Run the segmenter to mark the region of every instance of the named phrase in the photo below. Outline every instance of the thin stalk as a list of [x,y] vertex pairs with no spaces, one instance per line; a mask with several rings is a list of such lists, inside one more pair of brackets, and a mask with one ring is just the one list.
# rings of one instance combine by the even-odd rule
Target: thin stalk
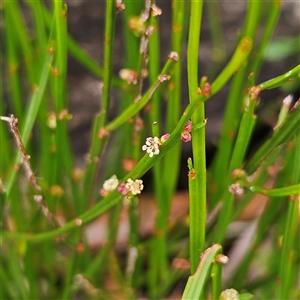
[[267,46],[270,41],[276,25],[278,21],[280,15],[281,9],[281,0],[273,0],[272,3],[268,3],[269,7],[268,12],[268,16],[266,16],[266,23],[264,26],[264,31],[259,43],[257,50],[253,53],[254,56],[253,63],[251,66],[251,72],[255,73],[253,74],[256,79],[258,75],[263,61],[265,50]]
[[[100,78],[103,78],[105,71],[104,73],[104,68],[100,66],[98,62],[82,49],[76,41],[69,35],[67,37],[67,41],[68,49],[71,55],[88,70],[96,76]],[[112,76],[112,85],[125,91],[130,92],[132,93],[134,90],[131,86],[121,79],[115,76]],[[51,25],[51,21],[52,15],[45,9],[43,9],[42,12],[45,19],[44,20],[48,27],[52,26]]]
[[[158,234],[153,239],[151,244],[150,257],[151,262],[148,277],[149,293],[153,299],[157,297],[157,287],[159,286],[159,282],[165,282],[167,275],[168,269],[166,239],[166,222],[168,214],[168,206],[167,204],[168,200],[163,182],[165,175],[162,159],[153,166],[154,187],[154,191],[159,213],[156,219],[155,227]],[[149,40],[149,58],[150,56],[149,65],[149,78],[152,85],[156,82],[159,74],[160,62],[159,27],[158,17],[151,16],[149,23],[155,29]],[[161,103],[162,97],[161,88],[158,88],[156,92],[153,95],[151,103],[150,122],[158,122],[158,126],[154,126],[152,135],[160,137],[159,127],[165,126],[160,122],[162,121],[161,114]]]
[[[218,299],[222,290],[221,291],[222,275],[222,269],[223,267],[221,263],[216,261],[216,262],[213,263],[211,273],[212,289],[211,287],[212,292],[211,293],[212,299]],[[224,257],[226,256],[222,256],[226,259],[228,259]]]
[[122,203],[119,203],[119,205],[117,205],[110,211],[109,220],[109,232],[106,244],[105,245],[98,253],[91,264],[89,265],[84,273],[88,278],[92,278],[96,273],[97,275],[98,280],[103,280],[103,278],[108,267],[107,264],[108,256],[114,245],[115,241],[118,231],[118,226],[114,225],[118,223],[118,221],[122,207]]
[[30,292],[25,280],[24,274],[21,265],[21,260],[20,256],[17,252],[18,249],[15,246],[11,245],[10,254],[9,256],[8,254],[8,269],[5,271],[10,274],[13,279],[15,283],[15,288],[18,292],[20,298],[25,299],[29,299],[30,297]]
[[[39,169],[43,175],[44,181],[51,185],[51,181],[54,168],[53,167],[53,163],[54,153],[50,149],[54,149],[53,141],[51,140],[52,136],[52,132],[47,125],[46,121],[48,117],[48,101],[41,101],[39,112],[37,116],[38,125],[37,127],[39,130],[39,151],[41,154],[40,156]],[[45,57],[46,53],[42,50],[47,48],[47,25],[45,20],[43,11],[44,7],[42,3],[38,2],[26,1],[32,12],[33,16],[33,22],[35,29],[35,43],[34,52],[36,55],[35,59],[35,63],[38,67],[39,70],[43,68],[43,64]],[[52,16],[49,13],[49,28],[51,25]]]
[[15,280],[11,280],[6,268],[5,270],[1,263],[0,266],[0,274],[1,286],[0,295],[2,299],[7,299],[18,300],[20,299],[20,295],[18,290],[16,288],[15,284]]
[[26,25],[19,6],[17,2],[11,1],[5,1],[4,9],[6,10],[6,17],[10,16],[9,17],[13,23],[13,27],[15,30],[14,34],[12,34],[11,38],[17,35],[17,40],[21,47],[23,57],[27,74],[27,78],[32,88],[36,80],[36,75],[34,65],[33,54],[30,40],[30,36],[26,30],[27,26]]
[[[53,165],[56,166],[53,173],[53,179],[52,184],[58,184],[63,182],[64,175],[70,176],[73,168],[73,157],[68,136],[67,117],[63,116],[63,112],[67,112],[66,82],[67,64],[67,44],[66,40],[67,32],[67,22],[66,18],[67,14],[67,8],[63,1],[55,1],[53,3],[54,9],[55,31],[55,58],[52,82],[53,82],[53,91],[55,111],[56,115],[55,142],[55,159],[53,159]],[[74,197],[75,206],[78,212],[80,204],[76,192],[71,196]]]
[[[1,68],[1,77],[4,78],[6,74],[8,78],[9,88],[10,93],[8,97],[11,104],[11,110],[19,114],[21,117],[21,113],[23,108],[21,97],[22,91],[20,88],[20,80],[18,72],[20,68],[21,63],[17,55],[16,50],[15,39],[13,35],[13,22],[7,9],[4,9],[4,14],[6,25],[5,43],[2,43],[1,47],[1,51],[6,51],[7,62],[7,71]],[[8,128],[4,122],[1,122],[0,133],[0,145],[7,145],[7,147],[2,146],[1,151],[1,158],[0,162],[1,178],[3,181],[7,180],[8,172],[6,174],[2,171],[8,170],[12,164],[13,160],[11,149],[12,145],[9,138],[7,128]],[[1,97],[0,101],[0,115],[7,113],[7,108],[5,104],[3,86],[4,83],[2,79],[0,82],[0,93]],[[1,57],[0,62],[3,67],[4,64],[3,57]],[[5,49],[3,44],[6,45]]]
[[[155,193],[160,213],[156,221],[156,227],[159,233],[156,238],[156,242],[155,251],[151,252],[158,258],[152,257],[154,262],[150,265],[158,270],[153,270],[153,277],[157,277],[155,281],[153,278],[154,285],[157,286],[160,277],[166,280],[167,276],[167,260],[166,231],[170,206],[170,201],[177,183],[180,159],[179,159],[181,147],[178,142],[170,151],[164,160],[154,165],[154,171]],[[178,54],[179,60],[170,74],[171,78],[168,84],[168,100],[166,125],[166,132],[170,132],[174,129],[179,118],[181,89],[181,68],[182,38],[183,26],[184,2],[173,1],[172,20],[172,41],[171,49]],[[153,63],[153,81],[157,79],[159,64],[159,59],[157,59],[157,52],[158,44],[157,35],[154,40],[152,35],[149,42],[149,48],[152,59],[150,59],[150,68]],[[152,119],[161,122],[161,93],[156,93],[152,108]],[[152,24],[155,29],[158,25],[156,18],[152,17]]]
[[300,79],[300,64],[299,64],[295,66],[295,67],[284,74],[278,76],[260,84],[259,85],[258,87],[262,89],[262,90],[267,89],[267,90],[276,88],[290,82]]
[[[226,187],[223,179],[227,177],[230,160],[238,128],[241,118],[241,107],[244,96],[245,82],[247,82],[246,78],[248,75],[248,69],[244,67],[234,76],[230,89],[230,93],[229,93],[223,122],[221,135],[216,156],[213,163],[212,170],[213,186],[216,186],[217,189],[212,196],[212,201],[215,206],[220,200],[223,192]],[[252,40],[254,40],[256,30],[259,20],[261,6],[261,2],[252,1],[248,1],[248,6],[244,31],[245,36],[247,36]],[[244,64],[248,64],[246,60]]]
[[[270,229],[270,224],[277,223],[278,215],[282,215],[281,211],[286,210],[283,208],[285,203],[284,198],[278,199],[272,201],[270,200],[267,204],[262,215],[261,215],[257,226],[256,233],[251,244],[248,250],[234,275],[230,280],[235,283],[236,288],[239,289],[242,287],[242,282],[248,272],[249,266],[253,258],[256,254],[258,247],[264,240]],[[252,184],[262,186],[269,176],[267,171],[275,162],[278,157],[282,151],[282,147],[277,147],[267,158],[264,162],[259,171],[256,175]],[[234,215],[232,219],[237,219],[240,214],[242,209],[249,200],[253,198],[252,193],[248,192],[244,197],[244,199],[236,206]],[[284,120],[280,117],[286,109],[285,105],[283,105],[277,121],[276,128],[280,126]],[[285,180],[280,174],[278,181],[276,185],[281,185],[280,177]],[[229,281],[229,278],[226,280]]]
[[[167,116],[166,132],[171,132],[176,126],[180,117],[182,84],[182,55],[183,51],[182,47],[183,43],[184,23],[185,19],[185,5],[184,1],[173,1],[172,31],[171,44],[172,50],[178,54],[179,59],[174,68],[168,86]],[[170,199],[176,188],[180,166],[181,144],[179,143],[171,149],[170,153],[165,158],[164,165],[164,169],[166,173],[163,177],[164,179],[164,185],[167,195],[167,199]]]
[[113,44],[115,31],[116,9],[114,1],[106,0],[106,14],[105,18],[106,22],[105,27],[105,37],[104,44],[105,42],[104,53],[104,71],[103,84],[101,104],[101,111],[107,113],[109,109],[110,99],[111,86],[112,76],[112,64]]
[[248,174],[252,174],[258,167],[261,163],[270,153],[276,147],[290,140],[293,136],[300,128],[300,113],[299,115],[300,107],[300,101],[298,101],[293,108],[283,124],[279,127],[274,130],[272,136],[268,139],[245,165],[245,169]]
[[296,185],[292,185],[280,188],[268,189],[263,188],[252,185],[249,186],[249,189],[253,192],[272,197],[276,197],[291,196],[299,194],[300,190],[300,184],[294,184]]
[[[67,262],[66,270],[64,272],[64,284],[63,289],[61,292],[61,299],[65,299],[66,300],[72,298],[72,283],[74,279],[74,275],[76,274],[76,266],[78,263],[78,257],[79,255],[77,251],[72,251],[74,252],[69,254],[69,258]],[[80,232],[77,231],[75,234],[77,234],[77,238],[79,241],[80,236]]]
[[[299,249],[299,245],[296,245],[299,240],[299,210],[300,184],[298,184],[297,191],[294,196],[290,196],[290,200],[289,202],[286,222],[284,232],[281,256],[280,260],[279,271],[279,275],[280,281],[278,294],[277,295],[278,299],[289,299],[292,295],[293,287],[295,283],[295,279],[297,272],[297,267],[295,268],[296,254]],[[292,177],[292,183],[296,183],[300,182],[300,171],[299,167],[300,163],[300,134],[299,131],[295,139],[295,143],[293,164]]]
[[[201,129],[194,132],[192,136],[192,145],[195,176],[189,179],[190,213],[190,249],[191,275],[195,272],[199,263],[200,255],[205,250],[205,233],[206,211],[206,156],[205,152],[206,148],[205,135],[205,129]],[[196,99],[198,90],[198,58],[200,35],[201,23],[202,17],[203,1],[191,1],[190,6],[190,19],[187,56],[188,83],[189,93],[189,99],[191,104]],[[205,112],[204,103],[201,103],[192,116],[192,123],[195,124],[202,122],[205,118]]]
[[9,90],[11,91],[10,96],[10,101],[12,106],[12,110],[15,115],[21,116],[24,108],[22,101],[22,93],[20,79],[19,75],[19,71],[21,64],[17,55],[16,50],[17,48],[14,42],[14,38],[10,38],[13,33],[13,26],[10,26],[9,22],[9,18],[6,18],[7,25],[6,38],[6,43],[5,41],[6,46],[7,60],[8,69],[7,71],[9,80],[8,81],[10,86]]
[[112,76],[112,64],[113,44],[115,31],[116,9],[114,1],[107,0],[106,3],[105,29],[104,46],[104,72],[103,81],[102,96],[100,106],[100,113],[95,118],[94,123],[94,127],[90,149],[89,153],[90,157],[90,163],[86,167],[86,172],[84,182],[84,191],[86,194],[87,203],[89,203],[91,199],[90,199],[93,193],[93,186],[95,178],[97,168],[99,164],[99,157],[101,154],[106,139],[99,138],[99,132],[101,128],[103,128],[107,121],[107,116],[109,108]]
[[[233,152],[229,166],[229,174],[232,175],[232,172],[237,169],[242,167],[243,162],[253,131],[256,119],[254,112],[256,105],[256,97],[249,97],[249,103],[247,103],[244,112],[241,122]],[[218,218],[215,240],[221,243],[225,237],[226,229],[232,218],[233,210],[233,203],[234,199],[233,195],[226,190],[223,196],[223,204],[221,212]],[[231,175],[225,180],[227,186],[229,187],[232,181]]]
[[136,261],[139,255],[138,250],[139,237],[138,228],[139,224],[138,205],[138,200],[137,198],[133,198],[130,202],[129,207],[129,222],[130,226],[129,243],[129,248],[127,256],[126,279],[128,286],[129,287],[133,289],[137,287],[134,286],[134,277],[136,270]]

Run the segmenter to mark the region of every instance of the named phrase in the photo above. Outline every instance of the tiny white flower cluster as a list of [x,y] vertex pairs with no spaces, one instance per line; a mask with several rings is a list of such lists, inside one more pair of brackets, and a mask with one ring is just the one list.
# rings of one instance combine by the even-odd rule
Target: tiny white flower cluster
[[155,136],[156,137],[147,137],[146,140],[145,145],[142,146],[142,150],[147,152],[149,155],[149,157],[153,157],[154,155],[158,155],[160,151],[159,148],[160,148],[162,144],[160,139],[159,138]]
[[165,134],[161,136],[161,138],[156,137],[158,136],[151,137],[147,137],[146,140],[145,145],[142,146],[142,150],[147,152],[148,153],[150,158],[154,156],[154,155],[158,155],[160,152],[160,148],[165,141],[170,137],[170,135],[169,133],[165,133]]
[[122,182],[118,188],[118,192],[119,192],[123,195],[129,197],[140,194],[144,187],[143,182],[143,181],[139,179],[133,180],[129,178],[126,183],[124,182]]
[[104,196],[108,195],[110,192],[117,188],[119,181],[116,176],[117,175],[113,175],[112,177],[104,182],[103,187],[100,191],[101,195]]
[[119,186],[119,181],[116,176],[117,175],[113,175],[111,178],[105,181],[101,190],[100,189],[100,193],[102,196],[106,196],[111,192],[117,188],[118,192],[119,192],[124,196],[126,196],[130,198],[131,196],[140,194],[144,187],[143,183],[144,182],[140,179],[133,180],[129,178],[125,184],[125,182],[121,182]]
[[238,300],[239,298],[239,293],[234,289],[227,289],[223,291],[222,290],[220,297],[221,300]]
[[233,184],[228,187],[229,192],[233,195],[238,196],[240,197],[244,195],[244,189],[239,182]]
[[139,179],[138,179],[134,181],[133,180],[129,178],[127,181],[127,183],[125,185],[126,189],[132,193],[134,195],[140,194],[144,187],[143,185],[143,181]]

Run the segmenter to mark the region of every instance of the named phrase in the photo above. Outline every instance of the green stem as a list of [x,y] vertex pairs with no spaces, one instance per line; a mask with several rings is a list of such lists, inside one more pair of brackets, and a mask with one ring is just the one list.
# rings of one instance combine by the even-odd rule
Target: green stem
[[267,189],[251,185],[250,184],[249,189],[253,192],[268,196],[273,197],[279,197],[292,195],[296,195],[300,193],[300,184],[297,184],[293,185],[285,187],[272,189]]
[[[278,299],[288,299],[292,297],[293,286],[294,286],[296,274],[299,268],[295,267],[296,254],[299,249],[299,204],[300,188],[300,184],[297,184],[297,188],[295,188],[295,193],[290,193],[290,195],[294,194],[296,196],[290,196],[290,200],[289,202],[286,222],[284,232],[282,249],[279,268],[279,273],[280,279],[279,288]],[[295,139],[294,160],[293,168],[292,173],[292,183],[298,183],[300,180],[300,171],[299,167],[300,163],[300,158],[299,154],[300,150],[300,134],[299,131]]]
[[[231,175],[234,170],[242,167],[242,165],[250,140],[254,127],[256,121],[256,117],[254,113],[257,98],[253,97],[249,97],[249,103],[246,105],[237,136],[230,162],[229,167],[228,173]],[[232,218],[233,212],[233,204],[234,198],[232,194],[226,189],[223,193],[223,204],[221,212],[218,218],[215,240],[220,243],[224,240],[225,236],[226,229]],[[231,185],[233,180],[230,175],[228,177],[224,182],[227,187]]]
[[[184,1],[173,1],[172,31],[172,35],[171,46],[174,51],[178,53],[179,59],[173,70],[168,87],[167,114],[166,127],[166,132],[170,133],[176,126],[180,117],[180,112],[182,76],[182,53],[183,33],[185,17],[185,5]],[[177,184],[180,167],[181,144],[179,143],[171,149],[169,154],[165,158],[163,168],[165,172],[163,183],[167,199],[171,199]]]
[[258,87],[262,89],[262,90],[267,89],[267,90],[276,88],[285,84],[291,82],[295,80],[299,80],[300,78],[300,64],[296,66],[295,67],[284,74],[277,77],[271,79],[267,81],[260,84],[259,85]]
[[[219,140],[218,150],[213,163],[212,170],[212,186],[216,186],[216,190],[212,196],[212,202],[214,206],[221,198],[223,192],[226,187],[223,179],[227,177],[230,160],[239,125],[241,118],[241,112],[242,102],[244,98],[244,93],[246,78],[249,72],[247,68],[248,58],[244,63],[245,66],[234,76],[229,93],[224,116],[220,141]],[[258,25],[261,7],[261,3],[256,1],[248,1],[248,6],[244,28],[244,35],[249,37],[250,44],[244,46],[252,48],[252,41],[254,41],[256,29]]]
[[[206,202],[206,153],[205,130],[204,128],[193,132],[192,139],[192,144],[195,175],[193,177],[189,177],[190,217],[190,251],[191,271],[192,275],[196,270],[200,259],[200,254],[204,251],[205,245]],[[198,57],[201,25],[202,15],[203,1],[191,1],[190,14],[190,19],[188,45],[187,59],[188,79],[189,97],[191,104],[196,99],[198,87]],[[192,123],[197,124],[205,119],[205,114],[204,103],[201,103],[192,116]]]
[[268,12],[268,16],[266,16],[266,23],[264,26],[264,31],[259,43],[258,47],[256,51],[254,51],[254,58],[253,63],[251,66],[251,72],[255,73],[253,74],[256,79],[258,75],[262,64],[265,52],[265,50],[271,38],[280,15],[281,9],[281,0],[274,0],[270,3],[267,4],[269,5]]
[[300,107],[300,101],[298,101],[293,108],[283,124],[279,127],[276,127],[276,130],[274,130],[273,135],[268,139],[245,165],[245,169],[248,174],[252,174],[259,166],[264,159],[268,156],[273,149],[281,144],[286,142],[290,140],[295,133],[300,129],[300,113],[299,115]]
[[84,182],[84,191],[86,194],[87,204],[90,201],[93,194],[93,187],[95,179],[96,171],[99,164],[99,158],[101,154],[107,138],[99,138],[99,134],[100,130],[104,127],[107,121],[107,116],[109,108],[110,100],[110,96],[112,76],[112,64],[113,44],[115,31],[116,9],[114,1],[107,0],[106,3],[105,31],[104,46],[104,66],[103,85],[101,101],[100,106],[101,108],[99,114],[96,116],[94,121],[92,139],[89,154],[89,161],[86,167],[86,172]]

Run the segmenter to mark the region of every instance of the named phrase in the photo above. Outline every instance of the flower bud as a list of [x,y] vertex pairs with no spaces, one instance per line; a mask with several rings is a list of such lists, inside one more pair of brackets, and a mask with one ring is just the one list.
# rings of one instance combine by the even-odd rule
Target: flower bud
[[209,96],[211,91],[211,87],[209,83],[207,81],[204,85],[203,91],[203,95],[207,97],[208,96]]
[[190,142],[192,137],[191,138],[191,134],[190,133],[186,131],[182,131],[181,134],[181,140],[184,142]]
[[239,298],[239,293],[234,289],[227,289],[223,291],[222,292],[220,296],[220,300],[238,300]]
[[185,126],[184,129],[184,131],[191,132],[192,130],[192,122],[189,120]]
[[165,133],[167,134],[162,135],[160,139],[161,143],[163,143],[169,138],[170,134],[169,133]]

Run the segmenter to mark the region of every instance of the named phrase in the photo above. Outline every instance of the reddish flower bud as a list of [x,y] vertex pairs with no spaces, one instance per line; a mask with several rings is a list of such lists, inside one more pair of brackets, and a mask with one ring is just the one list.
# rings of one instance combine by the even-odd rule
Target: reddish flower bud
[[163,143],[169,138],[170,134],[169,133],[165,133],[167,134],[162,135],[160,139],[161,143]]
[[192,130],[192,122],[189,120],[185,126],[184,129],[184,131],[191,132]]
[[184,142],[190,142],[192,137],[191,138],[191,134],[190,133],[186,131],[182,131],[181,134],[181,140]]
[[207,97],[208,96],[209,96],[211,91],[211,87],[209,83],[207,81],[204,85],[203,91],[203,95]]

